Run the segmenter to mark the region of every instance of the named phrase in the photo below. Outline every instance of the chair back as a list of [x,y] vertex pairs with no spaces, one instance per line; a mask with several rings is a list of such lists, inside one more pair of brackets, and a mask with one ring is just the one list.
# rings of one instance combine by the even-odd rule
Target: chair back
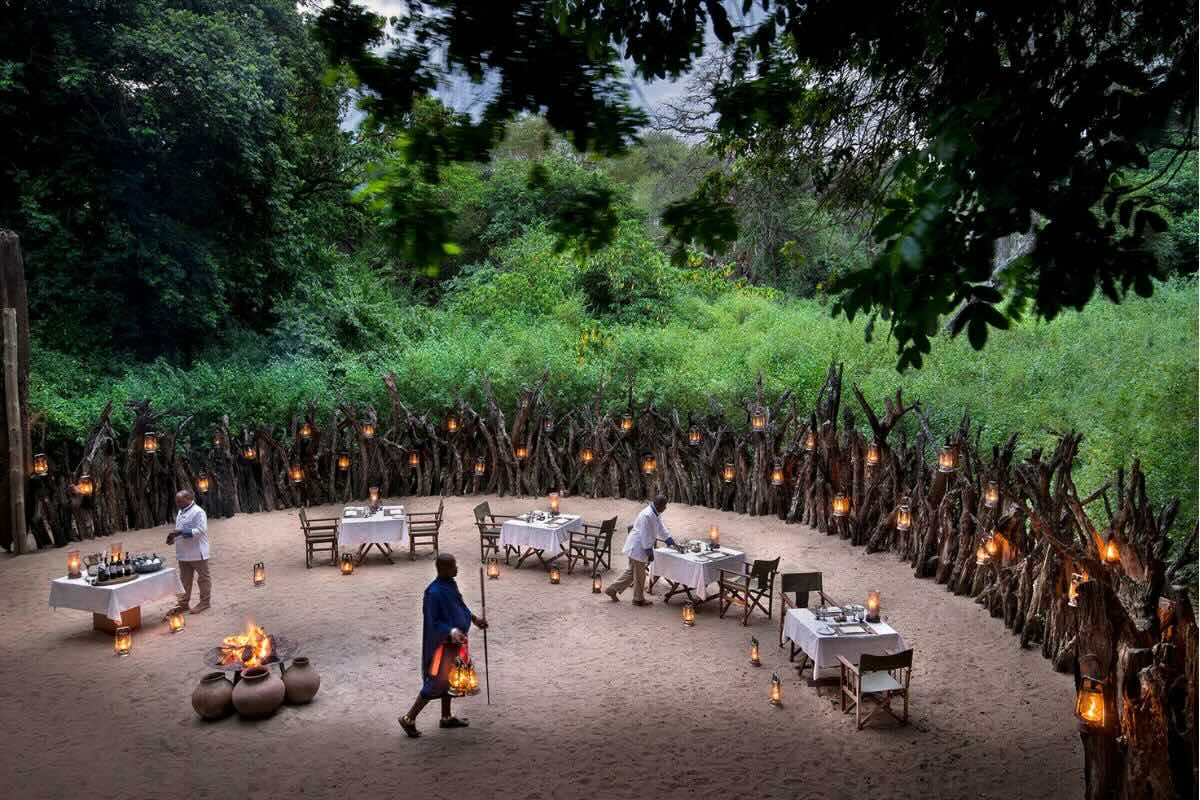
[[309,524],[305,509],[302,505],[299,509],[299,516],[302,527],[303,530],[307,531]]
[[602,521],[600,528],[601,534],[607,534],[611,535],[615,530],[617,519],[616,515],[612,518]]
[[781,559],[778,556],[775,560],[754,560],[750,573],[751,582],[757,581],[759,590],[766,590],[772,586]]
[[887,672],[899,669],[912,669],[913,650],[909,649],[904,651],[887,655],[878,655],[864,654],[860,655],[859,669],[860,675],[872,672]]
[[[484,501],[474,507],[474,515],[477,523],[483,523],[487,522],[487,518],[490,514],[490,507],[488,502]],[[439,505],[439,514],[441,509]]]
[[794,592],[796,596],[795,607],[800,608],[808,608],[809,592],[823,592],[822,573],[818,572],[810,572],[808,573],[786,573],[781,576],[781,591],[785,594]]
[[439,501],[438,509],[436,515],[436,520],[439,524],[442,520],[444,509],[444,495]]

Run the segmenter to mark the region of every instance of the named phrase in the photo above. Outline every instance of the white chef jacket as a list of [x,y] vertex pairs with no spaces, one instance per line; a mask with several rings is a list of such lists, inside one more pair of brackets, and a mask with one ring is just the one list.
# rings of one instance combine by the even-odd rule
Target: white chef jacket
[[209,556],[209,542],[207,534],[207,521],[206,512],[194,502],[178,512],[175,527],[180,533],[175,540],[176,555],[178,561],[188,561],[207,560]]
[[656,539],[669,539],[670,535],[659,514],[652,503],[640,512],[627,536],[622,552],[631,559],[644,562],[649,561],[649,556],[655,546]]

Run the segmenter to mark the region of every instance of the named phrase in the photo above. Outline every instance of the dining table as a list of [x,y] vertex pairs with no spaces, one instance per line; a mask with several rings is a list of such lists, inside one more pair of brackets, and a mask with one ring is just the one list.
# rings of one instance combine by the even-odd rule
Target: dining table
[[686,550],[682,552],[667,545],[654,549],[654,558],[649,565],[649,575],[652,586],[656,578],[666,581],[669,588],[662,600],[665,604],[676,594],[684,594],[692,604],[698,606],[718,598],[720,593],[709,593],[708,586],[718,582],[722,570],[742,573],[745,560],[745,553],[725,546],[701,552]]
[[408,545],[409,537],[408,519],[403,506],[385,506],[371,514],[367,508],[347,507],[338,527],[338,549],[358,547],[356,564],[361,564],[372,547],[379,551],[389,563],[393,563],[391,545],[396,544],[403,548]]
[[507,519],[502,524],[499,539],[499,547],[515,547],[520,554],[516,563],[518,569],[525,560],[535,556],[543,566],[547,566],[566,555],[566,546],[572,532],[580,532],[584,530],[583,520],[579,515],[526,512],[528,513]]
[[784,618],[782,637],[793,644],[792,658],[800,650],[813,661],[813,684],[839,675],[839,655],[856,665],[863,654],[878,655],[905,650],[907,646],[901,634],[886,622],[855,622],[848,614],[845,622],[835,621],[839,609],[828,609],[829,619],[818,619],[813,610],[806,608],[793,608],[788,610]]

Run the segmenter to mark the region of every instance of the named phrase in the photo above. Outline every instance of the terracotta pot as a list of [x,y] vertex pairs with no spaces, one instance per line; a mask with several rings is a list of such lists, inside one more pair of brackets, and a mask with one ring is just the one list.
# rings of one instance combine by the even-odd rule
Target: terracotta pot
[[234,708],[232,699],[234,688],[233,684],[223,672],[212,672],[205,675],[200,681],[193,692],[191,698],[193,709],[202,719],[209,720],[221,719],[233,712]]
[[265,717],[277,710],[284,700],[285,687],[279,676],[266,667],[253,667],[243,671],[241,679],[233,689],[232,700],[235,707],[242,717],[249,718]]
[[290,704],[305,704],[311,702],[320,687],[321,677],[307,657],[296,657],[289,668],[284,673],[283,680],[286,690],[286,702]]

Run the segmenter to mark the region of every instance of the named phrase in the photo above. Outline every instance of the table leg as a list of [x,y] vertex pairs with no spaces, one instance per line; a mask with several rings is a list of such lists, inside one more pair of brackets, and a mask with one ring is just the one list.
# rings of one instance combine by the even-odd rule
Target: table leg
[[369,544],[363,544],[359,546],[357,554],[356,565],[361,565],[365,559],[366,553],[369,548]]

